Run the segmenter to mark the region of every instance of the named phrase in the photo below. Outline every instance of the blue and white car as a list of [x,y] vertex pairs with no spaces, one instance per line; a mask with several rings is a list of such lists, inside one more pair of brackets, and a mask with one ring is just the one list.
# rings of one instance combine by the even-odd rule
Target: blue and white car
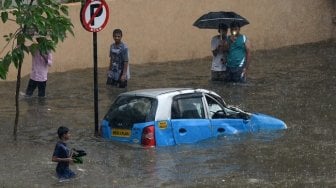
[[142,145],[147,147],[158,146],[169,146],[173,145],[194,143],[203,140],[224,135],[230,135],[249,132],[269,131],[286,129],[287,127],[283,121],[271,116],[258,113],[248,113],[236,107],[227,105],[219,95],[212,91],[204,89],[178,88],[161,88],[157,89],[148,89],[126,92],[119,95],[112,105],[102,121],[100,129],[103,138],[116,141]]

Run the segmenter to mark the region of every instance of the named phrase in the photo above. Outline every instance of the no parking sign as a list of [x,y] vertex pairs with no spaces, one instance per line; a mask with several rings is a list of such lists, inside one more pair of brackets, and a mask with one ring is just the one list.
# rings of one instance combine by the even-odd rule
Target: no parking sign
[[83,26],[87,31],[92,32],[98,32],[102,30],[106,25],[108,21],[109,17],[109,11],[107,3],[103,0],[87,0],[81,11],[81,21]]
[[98,76],[97,69],[98,65],[97,58],[97,32],[101,31],[106,25],[108,21],[109,15],[109,10],[107,5],[105,1],[103,0],[86,0],[86,4],[82,7],[80,15],[80,19],[83,26],[86,30],[93,33],[93,53],[94,75],[94,96],[95,128],[95,135],[98,136],[98,122],[99,124],[98,115]]

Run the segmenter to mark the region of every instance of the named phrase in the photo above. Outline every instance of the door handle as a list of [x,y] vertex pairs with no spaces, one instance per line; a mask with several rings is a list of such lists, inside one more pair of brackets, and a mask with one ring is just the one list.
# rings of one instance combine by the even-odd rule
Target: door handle
[[182,135],[186,134],[187,130],[184,128],[180,128],[179,131],[180,134]]
[[219,128],[216,130],[220,133],[226,132],[225,131],[225,129],[223,128]]

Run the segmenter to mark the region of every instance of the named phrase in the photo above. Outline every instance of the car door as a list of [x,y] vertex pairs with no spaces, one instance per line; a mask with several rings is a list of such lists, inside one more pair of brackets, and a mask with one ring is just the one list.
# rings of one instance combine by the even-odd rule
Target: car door
[[209,119],[205,119],[205,114],[204,107],[202,99],[203,95],[200,93],[195,93],[191,94],[184,94],[173,97],[172,107],[171,122],[173,130],[173,133],[176,144],[192,143],[212,137],[212,130],[211,125]]
[[215,137],[222,135],[225,135],[236,134],[249,131],[249,120],[247,119],[240,118],[239,111],[235,111],[228,108],[224,105],[224,103],[219,100],[218,97],[210,95],[210,94],[205,96],[207,105],[206,111],[207,110],[210,121],[212,128],[212,135]]

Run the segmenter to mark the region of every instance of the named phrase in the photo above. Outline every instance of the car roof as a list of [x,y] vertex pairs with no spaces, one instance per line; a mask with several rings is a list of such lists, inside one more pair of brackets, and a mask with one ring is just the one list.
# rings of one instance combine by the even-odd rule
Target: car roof
[[219,95],[212,91],[211,91],[204,89],[185,88],[157,88],[153,89],[147,89],[137,90],[126,92],[119,95],[125,96],[123,95],[140,96],[144,96],[148,97],[157,98],[158,96],[167,95],[171,95],[174,93],[179,94],[196,93],[194,92],[210,93],[219,96]]

